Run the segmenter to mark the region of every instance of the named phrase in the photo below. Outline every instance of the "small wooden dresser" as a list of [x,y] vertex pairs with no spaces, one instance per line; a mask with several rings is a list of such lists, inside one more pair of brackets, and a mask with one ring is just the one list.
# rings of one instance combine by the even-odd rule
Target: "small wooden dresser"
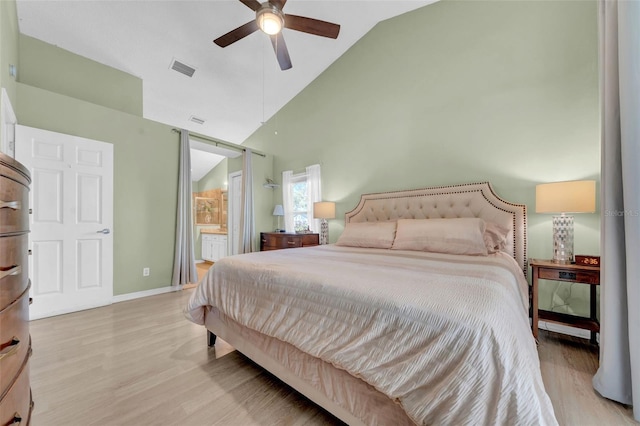
[[319,245],[319,234],[295,234],[291,233],[265,232],[260,233],[260,251],[277,250],[282,249],[315,246]]
[[0,425],[29,425],[33,406],[30,388],[28,363],[31,352],[31,344],[29,332],[29,292],[30,282],[28,276],[28,242],[29,220],[28,195],[31,180],[27,169],[19,163],[4,154],[0,153],[0,374]]

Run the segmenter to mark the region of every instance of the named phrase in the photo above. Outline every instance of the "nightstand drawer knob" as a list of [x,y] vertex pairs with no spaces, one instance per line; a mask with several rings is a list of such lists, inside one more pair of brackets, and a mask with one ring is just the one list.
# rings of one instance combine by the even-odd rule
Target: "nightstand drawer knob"
[[575,280],[576,278],[576,273],[572,272],[560,271],[559,273],[559,277],[560,279],[564,279]]

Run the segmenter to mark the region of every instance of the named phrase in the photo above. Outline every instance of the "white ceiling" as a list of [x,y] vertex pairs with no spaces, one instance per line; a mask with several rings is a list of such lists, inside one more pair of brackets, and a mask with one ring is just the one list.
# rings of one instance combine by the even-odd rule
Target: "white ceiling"
[[[259,31],[223,49],[213,44],[214,39],[253,19],[256,14],[238,0],[17,0],[17,8],[20,32],[139,77],[143,80],[143,114],[145,118],[235,143],[241,143],[321,73],[378,22],[431,3],[436,0],[351,0],[347,1],[289,0],[284,7],[284,12],[333,22],[342,25],[339,37],[335,40],[285,29],[283,33],[293,65],[292,69],[283,72],[279,68],[269,38]],[[196,73],[190,78],[168,68],[174,59],[194,67]],[[202,126],[188,120],[192,115],[207,120]]]

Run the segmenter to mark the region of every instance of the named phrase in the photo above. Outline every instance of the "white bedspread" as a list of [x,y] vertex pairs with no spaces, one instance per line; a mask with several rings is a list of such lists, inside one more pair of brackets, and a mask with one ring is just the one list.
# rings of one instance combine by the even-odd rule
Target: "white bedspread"
[[362,379],[398,403],[417,424],[460,425],[534,425],[557,424],[550,401],[544,389],[534,340],[529,326],[527,284],[516,262],[505,254],[486,256],[459,256],[416,252],[328,246],[255,253],[224,258],[214,265],[193,294],[184,313],[194,323],[203,324],[206,307],[213,306],[237,322],[259,332],[289,343]]

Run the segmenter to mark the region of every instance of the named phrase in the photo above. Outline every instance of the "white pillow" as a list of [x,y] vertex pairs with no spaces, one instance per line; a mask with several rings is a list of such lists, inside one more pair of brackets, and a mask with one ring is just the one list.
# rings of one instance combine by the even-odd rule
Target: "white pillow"
[[483,236],[485,229],[485,224],[482,219],[474,218],[454,218],[452,219],[400,219],[397,223],[396,237],[393,244],[392,249],[421,251],[467,255],[488,255]]
[[394,240],[396,229],[396,222],[362,222],[360,223],[347,223],[343,232],[337,241],[335,245],[342,246],[378,248],[383,248],[390,249]]

